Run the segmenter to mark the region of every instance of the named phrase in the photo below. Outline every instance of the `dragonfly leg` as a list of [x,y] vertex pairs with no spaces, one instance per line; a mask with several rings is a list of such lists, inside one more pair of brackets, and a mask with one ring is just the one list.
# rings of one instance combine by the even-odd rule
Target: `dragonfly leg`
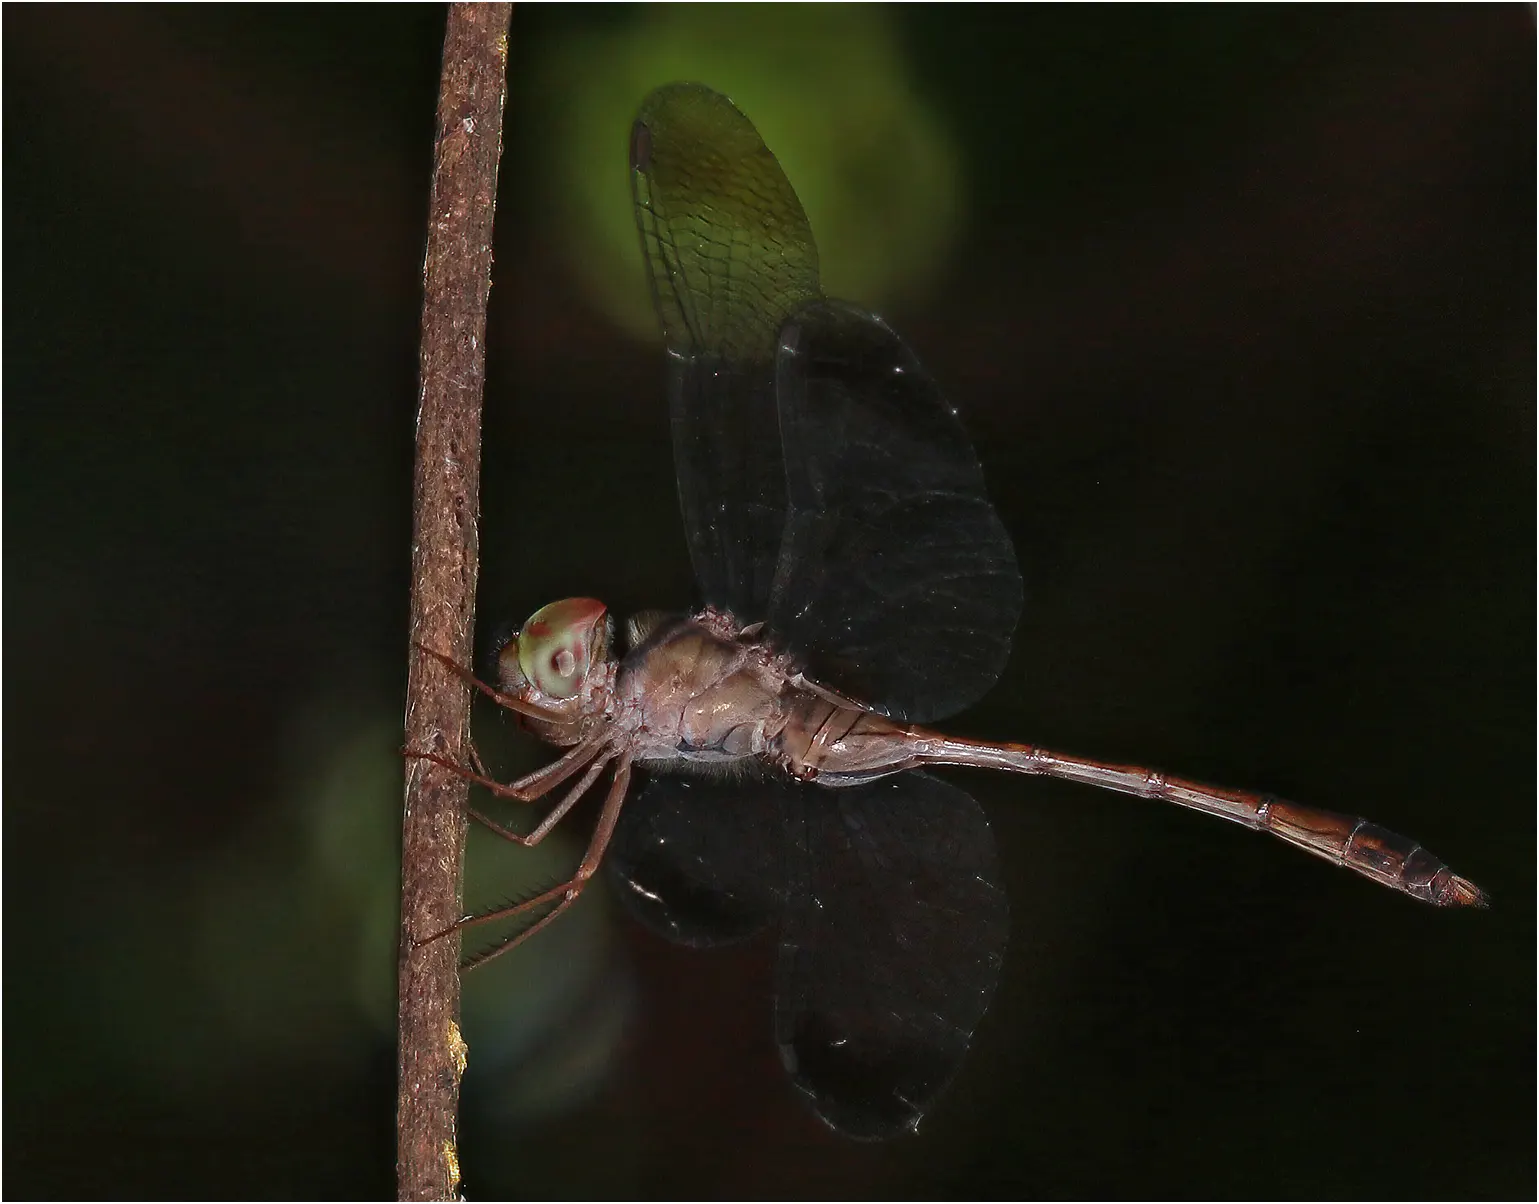
[[483,760],[480,755],[473,736],[467,736],[466,745],[470,766],[478,774],[485,777],[490,775]]
[[408,759],[425,760],[438,765],[473,783],[483,786],[498,797],[525,802],[534,801],[561,784],[599,754],[605,742],[601,733],[590,737],[573,747],[560,758],[511,783],[500,783],[486,775],[472,746],[472,756],[477,768],[466,767],[445,756],[431,752],[406,750],[404,754]]
[[575,902],[597,870],[614,832],[630,781],[630,761],[628,755],[620,761],[606,797],[600,817],[583,859],[571,879],[518,904],[476,916],[465,917],[447,928],[415,943],[420,947],[456,931],[486,923],[515,918],[546,905],[554,904],[551,910],[528,927],[465,963],[464,969],[473,968],[513,949],[547,926]]
[[537,718],[552,718],[551,712],[515,696],[506,694],[481,680],[451,657],[415,641],[414,646],[421,652],[433,658],[473,688],[490,698],[499,705],[520,714]]
[[526,835],[522,835],[505,828],[473,808],[467,808],[468,814],[502,838],[525,847],[536,847],[587,791],[613,757],[613,752],[604,752],[594,759],[583,776],[567,793],[558,805],[552,809],[533,831]]

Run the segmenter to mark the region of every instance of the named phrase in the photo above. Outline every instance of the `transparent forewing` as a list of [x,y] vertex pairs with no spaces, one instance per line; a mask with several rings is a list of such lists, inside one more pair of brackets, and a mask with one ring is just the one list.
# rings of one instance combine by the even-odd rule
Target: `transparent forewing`
[[789,181],[751,123],[728,99],[698,84],[674,84],[655,90],[644,102],[634,125],[632,145],[633,194],[656,302],[669,350],[682,356],[711,351],[734,363],[771,359],[777,331],[789,311],[819,292],[817,254],[808,220]]
[[783,825],[779,784],[756,779],[721,780],[708,778],[659,777],[626,804],[606,859],[611,878],[626,908],[650,930],[676,943],[701,949],[734,943],[757,933],[779,914],[785,883]]
[[697,84],[660,88],[645,101],[632,132],[632,186],[644,254],[670,360],[671,417],[681,508],[702,602],[732,611],[745,624],[768,618],[772,635],[805,661],[810,674],[888,714],[925,722],[952,714],[978,698],[997,677],[1006,659],[1021,603],[1021,582],[1008,536],[986,497],[977,458],[955,414],[901,340],[880,320],[854,307],[820,297],[815,243],[796,194],[752,125],[727,99]]
[[788,793],[788,877],[776,982],[776,1034],[783,1062],[820,1116],[836,1130],[862,1139],[882,1139],[913,1129],[953,1076],[993,995],[1008,938],[1008,904],[999,880],[993,840],[981,808],[963,791],[921,773],[903,773],[860,787],[837,789],[801,788]]
[[882,320],[848,303],[819,299],[801,308],[782,330],[777,360],[776,389],[787,484],[787,516],[768,613],[772,628],[806,663],[810,675],[894,716],[928,722],[960,711],[991,687],[1005,664],[1021,608],[1022,584],[1010,538],[989,501],[976,453],[955,412],[903,341]]
[[705,602],[731,610],[746,621],[761,619],[784,521],[784,481],[774,396],[774,361],[777,332],[788,314],[819,292],[817,254],[809,224],[793,189],[751,123],[726,98],[697,84],[677,84],[658,89],[646,99],[633,126],[631,152],[633,198],[651,288],[670,357],[670,404],[680,499],[694,570]]

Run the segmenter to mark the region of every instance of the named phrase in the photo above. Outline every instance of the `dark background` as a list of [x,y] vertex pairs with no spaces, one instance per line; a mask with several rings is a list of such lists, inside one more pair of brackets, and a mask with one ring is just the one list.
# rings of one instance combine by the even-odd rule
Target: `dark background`
[[[636,930],[598,890],[555,929],[467,982],[463,1168],[470,1197],[917,1196],[1531,1198],[1535,1192],[1534,21],[1529,7],[946,8],[880,9],[908,86],[951,140],[966,183],[957,227],[935,270],[879,303],[963,410],[1023,564],[1029,596],[1012,663],[989,699],[952,726],[1255,788],[1366,816],[1420,839],[1494,895],[1486,914],[1441,914],[1231,825],[1065,784],[966,777],[994,823],[1015,924],[1001,986],[957,1081],[916,1138],[873,1148],[834,1138],[793,1097],[769,1040],[769,946],[691,955]],[[393,927],[420,265],[442,17],[436,8],[9,8],[5,14],[5,1194],[10,1196],[385,1196],[393,1192]],[[659,347],[628,334],[578,282],[546,161],[554,108],[591,85],[572,46],[633,36],[637,10],[518,7],[490,333],[481,631],[559,596],[596,593],[618,610],[682,603],[690,585],[673,499]],[[577,858],[582,825],[539,855],[476,846],[469,896],[489,903]],[[511,773],[543,754],[509,737],[498,754]],[[810,8],[776,10],[792,42]],[[759,72],[804,89],[792,62]]]

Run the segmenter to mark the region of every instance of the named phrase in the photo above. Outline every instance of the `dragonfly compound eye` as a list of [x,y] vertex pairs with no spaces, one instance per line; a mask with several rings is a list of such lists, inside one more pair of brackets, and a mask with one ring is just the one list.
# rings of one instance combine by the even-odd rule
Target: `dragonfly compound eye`
[[563,600],[543,607],[530,617],[519,634],[517,642],[518,665],[523,677],[542,693],[554,699],[570,699],[580,691],[590,669],[595,647],[595,634],[601,627],[607,609],[595,599],[577,598]]

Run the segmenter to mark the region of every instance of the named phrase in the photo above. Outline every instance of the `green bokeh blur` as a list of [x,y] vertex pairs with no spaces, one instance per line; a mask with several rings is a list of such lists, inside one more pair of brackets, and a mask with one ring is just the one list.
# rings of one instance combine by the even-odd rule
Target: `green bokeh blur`
[[834,296],[860,297],[872,309],[918,293],[932,280],[954,238],[961,211],[960,157],[947,132],[916,90],[890,11],[875,5],[740,6],[659,4],[644,6],[599,29],[575,29],[554,40],[523,93],[539,112],[538,162],[547,165],[563,248],[593,300],[634,335],[653,339],[656,321],[641,279],[625,152],[629,128],[641,98],[660,84],[682,80],[702,82],[731,97],[757,128],[797,191],[818,240],[825,291]]

